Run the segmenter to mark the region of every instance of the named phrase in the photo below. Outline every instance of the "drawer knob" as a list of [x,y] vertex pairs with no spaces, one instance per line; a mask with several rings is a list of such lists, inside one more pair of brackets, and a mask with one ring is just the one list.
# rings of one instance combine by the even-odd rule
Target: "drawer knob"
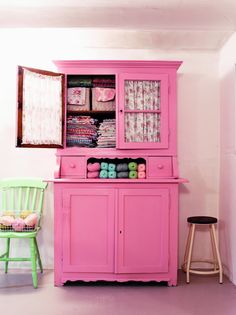
[[74,163],[70,163],[70,165],[69,165],[71,168],[75,168],[75,164]]
[[157,165],[158,169],[163,169],[164,166],[161,164],[159,164]]

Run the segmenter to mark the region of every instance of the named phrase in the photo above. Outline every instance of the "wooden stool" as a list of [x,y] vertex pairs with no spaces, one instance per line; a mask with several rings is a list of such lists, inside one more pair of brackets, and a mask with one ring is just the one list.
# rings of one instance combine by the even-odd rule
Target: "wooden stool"
[[[189,283],[190,281],[190,274],[198,274],[202,275],[219,274],[219,283],[223,283],[223,273],[221,260],[219,251],[216,238],[215,226],[214,226],[217,222],[217,218],[205,216],[193,216],[195,217],[190,217],[186,220],[190,225],[189,231],[184,258],[184,261],[182,265],[182,269],[186,272],[186,282]],[[192,255],[194,238],[195,234],[195,229],[197,225],[209,225],[211,240],[213,256],[213,260],[192,260]],[[203,270],[196,268],[192,269],[191,264],[196,262],[199,263],[203,262],[212,264],[213,268],[209,270]]]

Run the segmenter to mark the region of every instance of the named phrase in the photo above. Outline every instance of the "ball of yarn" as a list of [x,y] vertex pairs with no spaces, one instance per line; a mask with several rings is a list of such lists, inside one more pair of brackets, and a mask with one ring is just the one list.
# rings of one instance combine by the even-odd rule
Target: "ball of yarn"
[[87,166],[88,171],[94,172],[95,171],[99,171],[100,169],[100,163],[96,162],[94,163],[89,163]]
[[25,226],[25,222],[24,221],[22,218],[17,218],[13,221],[12,226],[12,228],[16,231],[21,231],[23,230]]
[[99,171],[96,171],[92,172],[88,172],[87,174],[87,178],[99,178]]
[[38,221],[38,217],[36,213],[34,213],[29,215],[24,219],[24,220],[25,225],[32,227],[36,225]]
[[136,171],[137,169],[137,163],[135,162],[130,162],[128,165],[129,170],[132,171]]
[[3,215],[6,216],[10,216],[14,218],[15,218],[15,211],[13,210],[7,210],[5,211],[4,211]]
[[25,219],[28,215],[32,214],[32,211],[30,210],[24,210],[20,212],[20,218]]
[[0,224],[4,225],[5,226],[11,226],[14,221],[15,220],[13,216],[9,216],[3,215],[5,216],[1,216],[0,219]]
[[144,163],[140,164],[138,164],[138,172],[144,172],[146,169],[146,167]]
[[126,172],[128,169],[128,164],[126,163],[119,163],[117,166],[117,172]]

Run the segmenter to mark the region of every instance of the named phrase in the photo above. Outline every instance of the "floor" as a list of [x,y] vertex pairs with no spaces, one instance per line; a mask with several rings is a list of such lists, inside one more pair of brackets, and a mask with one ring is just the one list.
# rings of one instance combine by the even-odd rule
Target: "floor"
[[22,271],[10,270],[8,275],[5,275],[1,269],[0,278],[0,311],[8,315],[17,315],[26,314],[41,315],[107,315],[176,315],[236,315],[236,287],[224,277],[224,284],[218,284],[216,276],[203,277],[201,276],[192,276],[190,285],[185,283],[185,276],[180,270],[179,279],[179,283],[177,287],[168,287],[164,284],[149,283],[145,284],[141,283],[80,283],[74,283],[60,287],[53,287],[53,271],[49,270],[45,271],[44,274],[39,276],[39,285],[38,289],[32,289],[31,278],[29,271]]

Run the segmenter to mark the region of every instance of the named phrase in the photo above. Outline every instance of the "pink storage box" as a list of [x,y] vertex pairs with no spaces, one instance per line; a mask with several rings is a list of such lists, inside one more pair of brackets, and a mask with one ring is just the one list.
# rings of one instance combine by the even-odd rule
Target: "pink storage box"
[[73,111],[89,111],[90,109],[90,97],[89,88],[81,87],[76,87],[72,88],[68,88],[67,91],[67,109]]
[[92,89],[92,110],[95,110],[100,111],[98,110],[105,111],[114,111],[115,109],[115,89],[107,88],[101,88],[97,87]]

